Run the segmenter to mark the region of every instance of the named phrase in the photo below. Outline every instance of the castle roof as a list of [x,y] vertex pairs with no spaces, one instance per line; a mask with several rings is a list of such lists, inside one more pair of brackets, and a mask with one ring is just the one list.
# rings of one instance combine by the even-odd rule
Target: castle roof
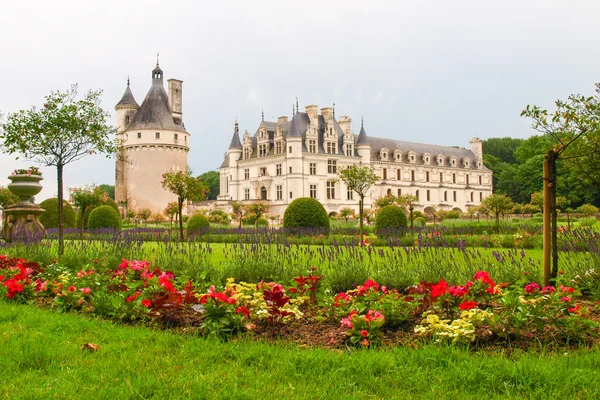
[[361,129],[357,140],[356,143],[357,145],[368,144],[369,144],[368,138],[366,134],[366,132],[364,128],[364,125],[361,125]]
[[145,129],[168,130],[187,132],[182,125],[176,124],[169,105],[167,93],[164,88],[162,78],[162,71],[158,65],[153,71],[152,85],[139,109],[136,114],[131,124],[126,130],[140,130]]
[[230,143],[229,149],[241,149],[242,147],[239,137],[238,123],[236,119],[234,133]]
[[138,107],[139,107],[133,95],[129,85],[129,80],[128,78],[128,83],[125,91],[121,99],[116,105],[115,107],[121,106],[132,105]]

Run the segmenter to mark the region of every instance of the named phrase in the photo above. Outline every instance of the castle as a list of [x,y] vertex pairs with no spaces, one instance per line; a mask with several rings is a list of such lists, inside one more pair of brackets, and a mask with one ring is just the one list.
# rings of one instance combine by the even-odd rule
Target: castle
[[246,130],[240,142],[237,121],[231,142],[220,169],[220,194],[217,199],[217,207],[227,209],[231,201],[250,202],[258,200],[270,203],[272,215],[282,216],[288,204],[298,197],[311,197],[320,201],[329,213],[348,207],[358,210],[358,199],[356,194],[349,190],[337,175],[338,170],[352,165],[371,165],[379,177],[379,181],[372,186],[365,200],[365,207],[370,207],[376,199],[387,194],[399,195],[412,194],[418,198],[415,209],[430,215],[438,209],[466,212],[469,207],[478,205],[486,197],[492,194],[492,172],[483,165],[482,141],[477,138],[470,140],[470,149],[423,144],[368,136],[362,122],[358,136],[352,132],[352,120],[345,115],[336,120],[334,108],[322,108],[320,116],[316,105],[307,106],[304,112],[298,112],[298,105],[291,120],[287,116],[279,117],[276,123],[262,120],[254,136]]
[[168,79],[168,96],[163,84],[163,73],[158,63],[152,72],[152,84],[141,106],[137,104],[129,85],[129,78],[124,95],[115,107],[117,138],[121,145],[117,155],[116,164],[115,201],[126,210],[137,210],[148,207],[155,213],[162,213],[168,203],[178,200],[176,196],[161,187],[162,174],[169,171],[186,171],[190,140],[190,135],[186,130],[182,118],[182,80]]

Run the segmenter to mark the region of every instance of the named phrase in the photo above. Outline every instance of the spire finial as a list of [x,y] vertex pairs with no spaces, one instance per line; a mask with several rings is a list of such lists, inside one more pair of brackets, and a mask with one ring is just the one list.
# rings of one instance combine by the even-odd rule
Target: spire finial
[[130,85],[130,78],[128,74],[127,83],[128,88]]
[[236,135],[239,134],[239,128],[237,116],[236,115],[235,124],[235,133]]
[[364,127],[364,118],[361,114],[361,128]]
[[156,65],[159,66],[159,54],[157,51],[157,61]]
[[263,123],[264,121],[264,108],[262,108],[262,116],[261,119]]
[[335,121],[335,103],[333,103],[333,118]]
[[296,97],[296,112],[297,114],[299,109],[298,102],[298,97]]
[[294,116],[295,114],[295,108],[293,103],[292,107],[293,111],[292,115]]

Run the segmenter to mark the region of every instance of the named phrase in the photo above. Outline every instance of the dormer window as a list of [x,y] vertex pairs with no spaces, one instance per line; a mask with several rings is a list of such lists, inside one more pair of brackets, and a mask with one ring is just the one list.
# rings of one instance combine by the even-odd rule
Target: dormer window
[[408,154],[408,161],[411,163],[415,163],[416,161],[416,155],[417,155],[414,151],[410,151]]
[[389,150],[387,148],[383,148],[380,150],[380,154],[381,160],[385,161],[389,160],[388,159]]
[[423,160],[424,164],[425,164],[429,165],[431,160],[431,157],[429,153],[424,153],[423,156]]
[[444,159],[443,154],[442,156],[441,154],[437,156],[437,162],[438,166],[443,166],[444,164]]
[[450,157],[449,163],[451,167],[456,167],[457,163],[457,160],[455,156],[451,156],[453,157]]
[[480,161],[478,161],[477,166],[478,169],[481,169],[482,167],[482,162]]
[[463,161],[464,167],[466,168],[470,168],[470,159],[468,158],[464,158]]

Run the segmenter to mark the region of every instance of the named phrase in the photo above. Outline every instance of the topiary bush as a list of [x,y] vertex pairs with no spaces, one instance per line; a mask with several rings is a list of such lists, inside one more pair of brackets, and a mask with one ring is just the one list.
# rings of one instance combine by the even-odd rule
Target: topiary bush
[[[106,196],[98,206],[93,206],[86,208],[84,215],[84,228],[91,229],[94,229],[89,226],[89,217],[92,211],[96,208],[100,206],[105,205],[109,206],[115,210],[120,217],[120,212],[118,206],[114,200],[110,197]],[[74,226],[80,227],[80,213],[77,213],[76,218],[76,225]]]
[[375,225],[375,230],[376,234],[381,235],[391,231],[407,227],[407,218],[404,212],[401,207],[394,205],[389,205],[384,207],[380,208],[377,214]]
[[269,225],[268,220],[266,218],[260,217],[256,222],[256,226],[259,227],[268,227]]
[[113,209],[110,205],[103,205],[94,208],[94,210],[90,213],[88,221],[88,229],[92,230],[105,228],[111,228],[116,230],[120,229],[121,225],[121,219],[119,213]]
[[445,215],[445,219],[459,219],[461,218],[461,214],[459,211],[453,210],[449,210]]
[[186,231],[188,236],[203,235],[201,234],[207,233],[210,229],[210,223],[208,219],[201,213],[197,213],[188,219]]
[[[40,203],[40,207],[46,211],[40,216],[40,221],[44,226],[46,228],[58,228],[58,198],[50,198]],[[64,228],[71,228],[75,227],[75,219],[76,221],[75,213],[69,201],[63,200],[63,224]]]
[[422,227],[426,225],[426,221],[425,218],[421,217],[418,217],[413,220],[413,225],[417,227]]
[[292,201],[286,209],[284,213],[283,224],[284,228],[292,232],[298,231],[298,230],[315,228],[323,231],[327,234],[329,233],[330,223],[328,214],[322,204],[315,199],[309,198],[299,198]]

